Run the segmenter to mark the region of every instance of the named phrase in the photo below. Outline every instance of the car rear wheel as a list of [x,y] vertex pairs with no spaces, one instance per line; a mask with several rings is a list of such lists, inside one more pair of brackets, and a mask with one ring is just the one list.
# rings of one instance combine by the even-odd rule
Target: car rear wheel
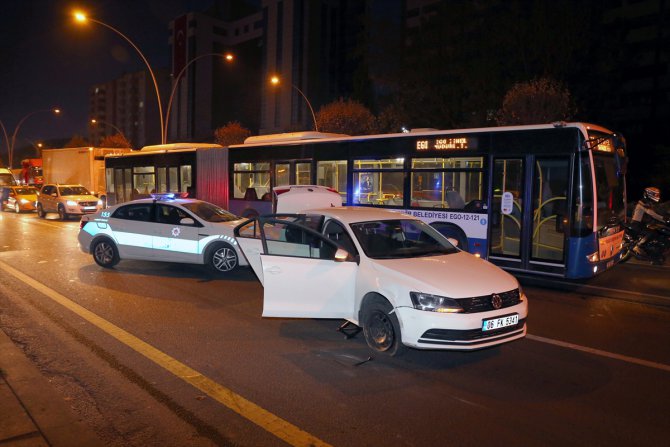
[[46,214],[43,208],[42,204],[38,203],[37,207],[37,211],[38,217],[43,218],[47,217],[46,216]]
[[233,247],[227,244],[218,244],[210,249],[206,260],[208,269],[214,273],[229,273],[236,269],[239,264],[239,261],[237,253]]
[[14,209],[16,214],[20,213],[20,206],[18,202],[15,203],[15,207]]
[[106,268],[110,268],[117,264],[120,260],[117,249],[113,243],[105,238],[94,243],[92,250],[93,257],[96,263],[102,267]]
[[391,356],[400,356],[406,349],[401,340],[401,332],[398,320],[390,303],[383,297],[374,298],[365,305],[362,314],[362,325],[365,338],[368,345],[373,351]]
[[69,215],[65,212],[65,208],[61,205],[59,205],[58,210],[58,212],[60,220],[64,220],[68,219]]

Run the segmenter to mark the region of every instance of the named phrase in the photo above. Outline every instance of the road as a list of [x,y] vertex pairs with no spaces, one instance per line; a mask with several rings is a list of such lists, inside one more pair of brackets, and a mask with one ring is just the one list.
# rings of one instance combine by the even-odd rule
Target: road
[[245,268],[225,279],[211,278],[202,267],[154,262],[123,261],[113,270],[103,270],[77,248],[78,221],[41,220],[32,215],[0,214],[0,327],[19,345],[105,443],[111,446],[222,445],[245,446],[316,445],[350,446],[519,445],[665,445],[667,441],[667,403],[670,399],[670,346],[667,331],[670,326],[670,308],[537,287],[525,287],[530,300],[529,334],[526,339],[491,349],[468,353],[412,350],[401,358],[371,357],[361,336],[346,340],[337,330],[339,320],[262,319],[262,288],[252,272]]

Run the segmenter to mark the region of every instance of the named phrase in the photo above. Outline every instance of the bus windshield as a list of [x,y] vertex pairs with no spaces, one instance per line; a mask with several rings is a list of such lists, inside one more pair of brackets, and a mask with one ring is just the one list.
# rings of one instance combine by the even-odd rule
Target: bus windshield
[[601,229],[611,218],[623,218],[624,206],[624,187],[623,180],[617,169],[617,164],[615,158],[606,154],[593,153],[593,159],[595,175],[597,210],[597,229]]

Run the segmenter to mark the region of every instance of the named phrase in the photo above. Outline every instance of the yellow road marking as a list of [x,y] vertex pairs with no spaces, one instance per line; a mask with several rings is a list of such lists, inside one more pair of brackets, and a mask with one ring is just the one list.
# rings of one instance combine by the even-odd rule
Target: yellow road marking
[[296,446],[329,446],[329,444],[304,431],[243,397],[161,351],[78,304],[5,263],[0,260],[0,268],[79,316],[155,363],[227,407],[233,411],[291,445]]

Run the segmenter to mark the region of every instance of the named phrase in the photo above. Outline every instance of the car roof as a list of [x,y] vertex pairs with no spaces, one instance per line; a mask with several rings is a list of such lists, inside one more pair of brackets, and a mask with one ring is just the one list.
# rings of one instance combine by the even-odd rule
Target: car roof
[[338,220],[344,223],[348,223],[365,222],[378,220],[401,219],[408,219],[417,220],[417,218],[401,212],[384,209],[358,206],[346,206],[342,207],[334,207],[309,210],[304,211],[304,214],[321,214]]
[[204,202],[200,200],[192,198],[176,198],[172,199],[158,198],[155,199],[150,197],[148,198],[143,198],[125,202],[117,205],[119,206],[140,203],[153,203],[153,202],[169,204],[176,204],[181,205],[189,203]]

